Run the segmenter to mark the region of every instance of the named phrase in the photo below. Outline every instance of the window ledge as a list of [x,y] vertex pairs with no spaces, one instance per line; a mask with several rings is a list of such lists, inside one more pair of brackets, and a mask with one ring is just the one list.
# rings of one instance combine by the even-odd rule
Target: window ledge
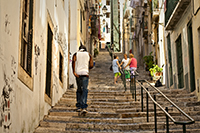
[[18,67],[18,79],[22,82],[32,91],[33,91],[33,78],[29,76],[26,72],[21,66],[20,64]]

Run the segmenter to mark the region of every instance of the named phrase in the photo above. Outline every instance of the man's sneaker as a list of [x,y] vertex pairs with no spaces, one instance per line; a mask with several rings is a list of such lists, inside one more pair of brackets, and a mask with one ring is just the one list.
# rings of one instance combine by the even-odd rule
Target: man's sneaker
[[83,113],[88,113],[87,109],[85,108],[80,112]]
[[80,112],[83,110],[81,108],[76,108],[78,109],[75,111]]

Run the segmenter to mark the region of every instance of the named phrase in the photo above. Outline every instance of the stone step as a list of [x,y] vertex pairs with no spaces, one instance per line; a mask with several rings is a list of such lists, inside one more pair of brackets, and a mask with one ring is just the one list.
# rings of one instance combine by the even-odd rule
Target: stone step
[[[142,130],[148,130],[153,131],[155,126],[154,127],[154,122],[145,122],[137,124],[133,123],[125,124],[116,124],[110,123],[112,124],[107,123],[99,122],[101,123],[84,122],[80,121],[79,123],[65,122],[60,122],[58,126],[57,122],[48,122],[42,121],[41,123],[40,121],[40,126],[43,127],[50,128],[48,127],[55,128],[61,128],[62,131],[66,126],[65,130],[67,131],[70,130],[77,130],[90,131],[94,130],[99,131],[107,131],[107,130],[128,132],[134,130],[136,130],[135,131],[139,129]],[[176,125],[172,122],[169,122],[169,128],[170,130],[179,129],[179,130],[183,128],[182,127],[181,125]],[[200,122],[197,122],[191,125],[187,125],[187,128],[188,130],[192,128],[193,129],[198,129],[200,125]],[[166,123],[164,122],[158,122],[157,125],[158,130],[162,130],[166,128]]]
[[[134,101],[134,98],[133,100],[132,95],[128,95],[130,96],[107,96],[109,97],[101,96],[88,96],[88,101],[95,102],[95,101],[110,102],[125,102]],[[195,102],[199,99],[195,96],[191,96],[187,95],[184,97],[184,94],[182,97],[175,97],[169,96],[168,98],[173,102],[191,102],[195,101]],[[60,101],[65,102],[76,101],[76,96],[74,95],[75,96],[71,96],[67,95],[69,96],[63,97],[61,98]],[[157,95],[156,97],[157,101],[169,102],[161,95]],[[137,101],[141,101],[141,96],[136,95],[138,96],[136,96],[137,100]],[[143,101],[146,101],[146,94],[144,94],[143,97]]]
[[58,127],[60,128],[57,127],[41,127],[41,126],[37,128],[34,132],[35,133],[66,133],[66,132],[65,129],[66,131],[65,127],[63,128]]
[[[112,102],[103,102],[99,101],[101,102],[97,101],[93,102],[92,101],[88,101],[87,103],[89,106],[96,105],[112,106],[122,106],[133,105],[131,106],[139,105],[139,103],[137,102],[131,101],[133,102],[116,102],[118,103]],[[55,105],[59,105],[74,106],[76,103],[76,101],[74,100],[70,102],[61,101],[57,102],[59,103]]]
[[[186,128],[186,131],[187,133],[200,133],[200,129],[198,128],[197,129],[188,129]],[[173,130],[170,130],[170,133],[183,133],[183,129],[173,129]],[[157,133],[166,133],[166,130],[158,130]],[[186,126],[187,127],[187,126]]]
[[[138,102],[138,105],[132,106],[133,105],[123,106],[112,106],[96,105],[89,105],[87,109],[89,110],[87,111],[94,112],[99,112],[97,111],[104,112],[114,112],[118,113],[129,112],[141,112],[141,106]],[[69,106],[61,105],[57,105],[55,106],[50,110],[61,110],[70,111],[68,112],[76,111],[76,108],[74,104],[72,107],[72,104],[69,108]],[[198,111],[200,110],[200,106],[191,106],[189,107],[180,107],[181,109],[187,113],[187,112],[194,111]],[[153,112],[154,110],[154,108],[153,104],[150,104],[149,107],[149,112]],[[173,107],[168,107],[169,110],[173,111],[177,111],[177,109]],[[144,102],[143,110],[145,113],[146,109],[146,105]],[[158,106],[157,109],[157,110],[161,110]]]
[[[49,116],[51,115],[44,117],[44,121],[56,122],[60,123],[58,122],[69,122],[69,121],[74,123],[79,122],[77,123],[82,122],[86,122],[84,123],[88,122],[99,123],[99,122],[106,123],[114,123],[121,124],[136,123],[140,123],[148,121],[146,117],[142,117],[126,118],[97,118],[83,117],[79,117],[73,116],[75,117],[65,116]],[[162,122],[166,121],[166,117],[164,116],[160,116],[158,117],[157,118],[157,122]],[[182,118],[178,116],[174,116],[173,118],[177,121],[179,121],[183,120]],[[152,117],[149,117],[149,122],[154,122],[154,116],[150,116]],[[195,121],[200,121],[200,116],[196,116],[195,119]],[[186,119],[185,119],[186,121],[188,120]]]
[[[89,90],[88,96],[105,96],[103,97],[110,96],[131,96],[132,94],[129,89],[128,87],[128,91],[125,93],[124,94],[124,90],[123,88],[120,92],[119,90],[117,91],[108,91],[110,90],[99,91]],[[172,91],[164,90],[166,91],[161,91],[168,97],[175,97],[173,96],[182,97],[189,97],[196,96],[196,95],[192,93],[193,94],[189,93],[185,93],[180,91]],[[68,91],[62,96],[65,97],[72,96],[76,96],[76,91]],[[158,91],[153,91],[149,90],[151,95],[157,94],[155,95],[159,96],[160,94],[160,96],[162,95],[157,92]],[[137,95],[141,95],[141,90],[139,89],[137,89],[136,92]],[[143,90],[143,94],[146,94],[145,90],[144,92]]]
[[[142,117],[146,117],[146,112],[128,112],[124,113],[124,112],[122,113],[110,112],[88,112],[87,115],[87,117],[102,118],[129,118]],[[79,113],[77,112],[70,112],[66,110],[57,110],[53,109],[49,111],[49,115],[54,116],[69,116],[73,117],[75,116],[79,116]],[[172,116],[180,116],[182,115],[178,112],[172,111],[170,109],[169,114]],[[187,115],[195,116],[193,115],[198,115],[198,112],[196,111],[192,111],[187,113],[189,114]],[[157,112],[157,116],[165,116],[165,114],[161,111],[158,110]],[[149,112],[149,117],[154,116],[154,112]]]

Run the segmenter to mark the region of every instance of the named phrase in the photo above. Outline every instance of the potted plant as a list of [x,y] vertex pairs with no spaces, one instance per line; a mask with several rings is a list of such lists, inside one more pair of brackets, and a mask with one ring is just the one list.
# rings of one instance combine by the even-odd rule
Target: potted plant
[[94,57],[96,57],[99,53],[99,52],[96,47],[94,50]]
[[152,68],[154,63],[152,53],[154,52],[152,52],[148,55],[143,57],[143,62],[145,63],[146,67],[146,71],[147,71],[151,68]]
[[155,76],[161,76],[162,74],[162,72],[163,68],[162,68],[157,65],[153,65],[153,68],[150,68],[149,70],[152,77]]

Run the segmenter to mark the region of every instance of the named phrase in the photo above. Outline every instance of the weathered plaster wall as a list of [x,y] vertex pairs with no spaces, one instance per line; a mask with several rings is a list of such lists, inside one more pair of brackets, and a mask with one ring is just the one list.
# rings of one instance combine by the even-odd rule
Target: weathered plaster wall
[[200,62],[200,22],[199,24],[200,20],[200,9],[198,12],[198,8],[200,8],[200,4],[199,0],[194,0],[194,12],[195,16],[193,16],[193,22],[192,20],[193,28],[193,40],[194,48],[193,46],[194,54],[195,70],[195,76],[196,88],[196,92],[198,96],[198,100],[200,100],[200,68],[199,70]]
[[[16,0],[14,1],[8,0],[6,1],[0,1],[0,16],[1,20],[0,25],[0,70],[0,114],[0,132],[20,133],[25,132],[23,133],[33,132],[35,127],[39,124],[39,122],[47,112],[51,105],[45,102],[44,96],[45,90],[46,68],[46,60],[47,38],[47,24],[48,22],[47,17],[49,13],[53,26],[53,47],[52,57],[53,65],[52,69],[53,73],[52,78],[53,95],[52,100],[52,107],[58,101],[67,88],[67,84],[66,80],[67,76],[68,58],[68,21],[66,13],[64,10],[62,1],[46,0],[40,0],[42,1],[34,0],[33,17],[33,50],[32,59],[33,87],[33,91],[28,88],[25,84],[21,82],[18,78],[19,53],[21,24],[21,16],[22,0]],[[63,88],[59,83],[59,50],[63,51],[64,61],[64,77]],[[3,91],[8,93],[7,99],[8,97],[9,104],[5,105],[4,100],[5,102],[5,95],[3,95]],[[9,110],[2,111],[5,106]],[[9,126],[9,129],[4,127],[4,125]],[[4,116],[8,116],[7,121]]]

